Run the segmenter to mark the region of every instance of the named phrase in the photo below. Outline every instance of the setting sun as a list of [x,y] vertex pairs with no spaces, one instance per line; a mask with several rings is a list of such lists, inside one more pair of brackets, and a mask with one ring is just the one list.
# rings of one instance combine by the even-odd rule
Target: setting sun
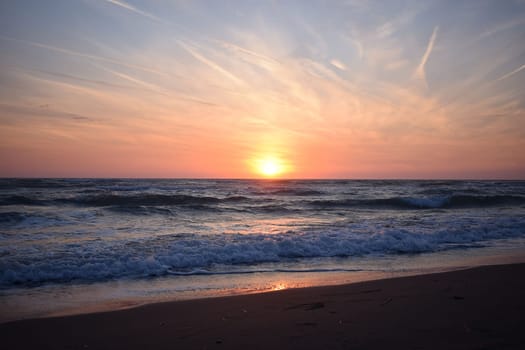
[[285,166],[282,160],[272,157],[268,157],[266,158],[260,159],[255,162],[255,171],[259,174],[265,177],[275,177],[280,175],[285,172]]
[[267,160],[263,161],[260,167],[260,170],[263,175],[269,176],[273,176],[279,173],[280,172],[280,168],[278,164],[273,160]]

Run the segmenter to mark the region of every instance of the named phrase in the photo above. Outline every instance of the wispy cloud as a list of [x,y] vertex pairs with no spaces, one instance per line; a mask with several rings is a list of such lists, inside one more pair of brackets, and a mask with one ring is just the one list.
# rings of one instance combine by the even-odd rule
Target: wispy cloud
[[279,64],[279,62],[273,58],[262,54],[258,52],[251,50],[232,43],[221,40],[212,40],[229,51],[235,53],[239,57],[251,64],[261,67],[269,71],[274,70],[275,66]]
[[127,89],[136,90],[138,89],[143,90],[143,89],[137,87],[126,85],[118,84],[113,82],[107,81],[90,79],[69,74],[55,72],[42,70],[34,70],[34,72],[54,77],[61,79],[71,80],[76,81],[82,83],[92,84],[103,87],[123,89]]
[[330,62],[332,65],[341,70],[346,71],[347,69],[346,65],[340,61],[336,59],[332,59]]
[[363,58],[364,52],[363,46],[361,42],[357,40],[354,40],[353,42],[358,54],[358,56],[361,60]]
[[123,1],[119,0],[104,0],[110,3],[140,15],[160,23],[164,23],[165,22],[158,17],[150,13],[141,10]]
[[490,29],[483,32],[479,35],[478,39],[482,39],[510,29],[519,25],[525,23],[525,19],[524,18],[520,18],[518,19],[509,21],[498,25]]
[[10,37],[0,36],[0,40],[4,40],[17,42],[44,49],[61,53],[72,56],[82,57],[88,59],[96,61],[106,62],[125,67],[159,75],[164,76],[165,74],[159,71],[148,67],[127,63],[123,61],[106,57],[89,54],[84,53],[68,49],[46,44],[44,44],[32,41],[13,38]]
[[518,68],[502,76],[495,81],[500,81],[508,78],[512,76],[525,69],[525,64]]
[[98,66],[100,67],[98,68],[105,70],[110,73],[124,80],[126,80],[135,84],[143,88],[159,94],[167,96],[167,93],[160,87],[154,84],[149,83],[140,79],[133,77],[128,74],[127,74],[110,69]]
[[424,54],[415,72],[415,76],[420,79],[424,81],[425,85],[427,83],[426,80],[426,76],[425,67],[427,62],[434,47],[435,41],[436,40],[439,27],[438,26],[434,27],[434,28],[426,49]]
[[98,65],[98,68],[108,72],[117,77],[127,81],[131,82],[144,90],[158,94],[162,96],[170,96],[170,97],[209,106],[216,106],[216,104],[205,100],[175,92],[172,90],[167,89],[159,85],[150,83],[136,77],[104,67]]
[[207,58],[189,45],[181,40],[177,40],[178,44],[187,51],[195,58],[202,63],[222,74],[231,80],[238,84],[242,84],[242,80],[210,59]]
[[78,121],[92,121],[93,119],[89,117],[75,113],[66,112],[49,108],[49,104],[38,106],[25,106],[6,104],[0,104],[0,109],[3,114],[15,114],[19,117],[25,118],[23,117],[31,118],[35,116],[39,117],[56,118],[73,120]]
[[379,38],[385,38],[389,37],[395,32],[395,28],[393,23],[391,22],[386,22],[378,28],[377,27],[376,33]]

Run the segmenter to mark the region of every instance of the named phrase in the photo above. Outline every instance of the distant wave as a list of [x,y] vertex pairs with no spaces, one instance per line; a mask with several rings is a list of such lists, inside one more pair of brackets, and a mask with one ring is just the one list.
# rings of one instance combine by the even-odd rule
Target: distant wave
[[[18,212],[10,211],[8,212],[0,212],[0,228],[18,229],[20,231],[15,233],[12,230],[10,234],[20,237],[25,234],[25,229],[32,227],[41,229],[44,235],[47,227],[55,227],[74,223],[70,218],[60,217],[51,213],[36,213]],[[0,234],[5,233],[0,230]],[[30,236],[34,239],[35,235]]]
[[282,189],[267,191],[258,191],[252,192],[252,194],[257,195],[264,195],[285,196],[315,196],[324,195],[325,193],[326,192],[316,190],[306,189],[297,189],[290,188],[286,189]]
[[288,214],[302,211],[299,209],[295,209],[289,208],[283,205],[275,204],[270,204],[268,205],[252,206],[246,207],[249,212],[254,213],[262,212],[263,213],[287,214]]
[[0,199],[0,205],[5,205],[3,206],[10,205],[45,205],[47,201],[43,200],[37,199],[24,196],[20,195],[14,195],[3,198]]
[[181,194],[170,195],[164,194],[153,194],[149,193],[128,195],[122,194],[106,193],[108,194],[80,195],[82,196],[71,197],[40,199],[19,195],[8,196],[0,199],[0,206],[22,205],[31,206],[62,205],[66,204],[93,207],[108,207],[109,210],[125,212],[145,213],[149,211],[152,213],[163,213],[160,209],[154,207],[175,206],[184,206],[190,209],[214,209],[208,206],[224,203],[229,203],[234,204],[251,200],[247,197],[241,196],[231,196],[222,198],[210,196],[196,196]]
[[0,213],[0,223],[5,224],[14,224],[18,223],[22,221],[26,218],[26,215],[22,213],[16,212],[2,212],[4,213]]
[[[448,209],[471,208],[525,206],[525,196],[515,195],[471,195],[467,194],[427,196],[421,197],[401,197],[362,199],[357,198],[339,199],[306,199],[298,202],[278,199],[237,196],[216,197],[212,196],[198,196],[182,194],[160,194],[148,193],[130,194],[101,193],[90,195],[83,195],[72,197],[40,199],[21,195],[14,195],[0,198],[0,205],[5,206],[17,205],[38,206],[53,204],[61,205],[65,204],[96,207],[104,207],[131,212],[141,212],[146,207],[182,206],[186,208],[198,210],[202,209],[211,210],[218,209],[217,204],[229,204],[229,209],[254,212],[289,212],[299,210],[296,205],[301,204],[303,210],[315,208],[325,209],[340,208],[395,209],[401,210],[428,209]],[[290,209],[290,204],[297,209]]]
[[175,214],[173,210],[169,208],[158,206],[129,205],[123,206],[110,206],[105,209],[115,213],[123,214],[142,215],[146,216],[151,215],[164,215],[169,216]]
[[417,185],[424,187],[447,187],[457,185],[457,184],[462,182],[463,181],[453,180],[449,181],[443,180],[434,180],[426,181],[422,180],[424,181],[417,181]]
[[91,196],[79,197],[71,199],[64,199],[63,201],[84,205],[93,206],[162,206],[185,205],[201,205],[234,202],[238,202],[248,200],[248,197],[239,196],[235,196],[220,198],[209,196],[196,196],[180,194],[171,195],[161,194],[147,194],[126,195],[110,194],[102,194]]
[[468,207],[481,207],[502,206],[506,206],[525,205],[525,197],[521,196],[505,195],[479,196],[457,195],[450,198],[450,200],[444,205],[451,208]]
[[61,187],[65,187],[68,185],[63,181],[59,181],[48,179],[3,179],[0,182],[0,189],[25,188],[50,188]]
[[122,182],[124,180],[114,179],[58,179],[48,178],[50,179],[42,178],[14,178],[10,179],[0,179],[0,189],[26,188],[45,189],[75,188],[80,186],[85,187],[89,187],[98,186],[102,184],[110,184]]
[[434,209],[441,208],[445,209],[464,208],[492,207],[499,206],[514,206],[525,205],[525,197],[521,196],[503,195],[481,196],[459,195],[451,195],[453,196],[431,197],[426,198],[404,197],[396,197],[380,199],[349,199],[327,200],[317,200],[308,202],[310,205],[323,208],[352,207],[387,209]]

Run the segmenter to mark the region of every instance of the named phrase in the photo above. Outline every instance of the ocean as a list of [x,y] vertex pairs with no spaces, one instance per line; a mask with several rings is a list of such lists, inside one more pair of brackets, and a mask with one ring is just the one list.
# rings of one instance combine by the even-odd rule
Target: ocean
[[368,279],[445,270],[492,263],[525,260],[525,181],[296,180],[112,179],[0,179],[0,321],[126,307],[149,302],[259,292],[305,286],[344,283]]

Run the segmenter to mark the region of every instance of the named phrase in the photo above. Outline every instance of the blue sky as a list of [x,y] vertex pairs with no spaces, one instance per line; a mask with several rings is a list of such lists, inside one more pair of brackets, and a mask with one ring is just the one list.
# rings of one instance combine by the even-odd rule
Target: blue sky
[[0,3],[0,156],[4,165],[1,176],[144,176],[251,177],[255,163],[268,156],[277,159],[292,177],[482,177],[525,178],[525,1],[130,1],[85,0],[51,1],[20,1]]

